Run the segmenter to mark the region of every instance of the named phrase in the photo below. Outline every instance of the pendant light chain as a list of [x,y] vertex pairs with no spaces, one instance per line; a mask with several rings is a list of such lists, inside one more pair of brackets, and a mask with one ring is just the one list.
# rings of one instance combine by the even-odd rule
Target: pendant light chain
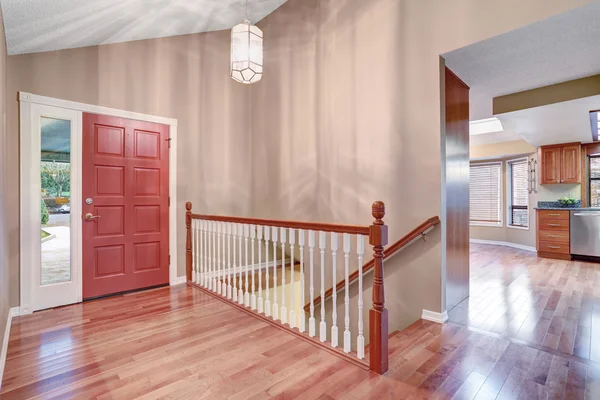
[[248,0],[245,0],[245,19],[249,21],[248,6]]

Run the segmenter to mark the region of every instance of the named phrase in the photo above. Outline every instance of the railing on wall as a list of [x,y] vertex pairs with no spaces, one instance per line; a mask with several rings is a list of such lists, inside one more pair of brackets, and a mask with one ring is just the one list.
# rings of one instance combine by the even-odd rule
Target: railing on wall
[[[391,258],[398,253],[421,239],[425,241],[428,233],[430,232],[441,222],[439,217],[435,216],[425,221],[403,237],[391,245],[388,246],[384,251],[384,260]],[[374,259],[372,259],[362,266],[362,274],[365,275],[372,271],[374,266]],[[350,274],[349,283],[352,284],[359,280],[359,272],[358,270]],[[335,287],[337,292],[340,292],[345,286],[346,281],[340,280]],[[326,290],[324,299],[326,300],[333,296],[333,287]],[[314,305],[319,305],[323,299],[319,295],[314,301]],[[305,311],[309,309],[310,304],[306,303],[304,307]]]
[[[373,277],[372,305],[369,311],[369,334],[368,365],[370,370],[382,374],[388,370],[388,317],[385,305],[383,268],[384,247],[387,243],[387,227],[384,223],[385,207],[381,201],[372,204],[373,225],[361,226],[244,218],[194,214],[189,201],[186,205],[186,268],[188,281],[250,311],[279,322],[282,326],[339,349],[346,355],[362,361],[365,357],[365,346],[363,312],[364,307],[362,273],[366,235],[373,250]],[[325,298],[326,278],[336,284],[338,256],[343,266],[345,288],[343,300],[343,322],[338,322],[337,294],[332,295],[332,306],[328,315],[323,301],[319,310],[315,310],[315,279],[320,287],[320,298]],[[349,289],[351,264],[356,264],[358,271],[357,321],[350,321],[351,310]],[[306,294],[310,299],[308,311],[304,310]]]

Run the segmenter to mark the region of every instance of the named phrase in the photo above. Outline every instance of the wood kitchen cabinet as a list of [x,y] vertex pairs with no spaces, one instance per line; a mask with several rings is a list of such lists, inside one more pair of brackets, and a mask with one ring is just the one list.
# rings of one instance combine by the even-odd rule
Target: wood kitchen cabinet
[[541,165],[541,184],[576,183],[581,183],[581,143],[569,143],[559,145],[545,146],[539,147],[538,155]]
[[536,214],[537,216],[537,246],[538,256],[547,258],[570,259],[570,214],[568,210],[544,210],[538,209]]

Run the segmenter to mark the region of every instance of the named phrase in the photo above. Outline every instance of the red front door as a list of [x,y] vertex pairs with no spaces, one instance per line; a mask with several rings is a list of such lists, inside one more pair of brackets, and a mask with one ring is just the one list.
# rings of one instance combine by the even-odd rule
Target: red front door
[[169,186],[168,175],[169,154],[168,143],[169,127],[164,125],[99,115],[83,113],[82,197],[83,239],[83,299],[169,283],[169,222],[168,218]]

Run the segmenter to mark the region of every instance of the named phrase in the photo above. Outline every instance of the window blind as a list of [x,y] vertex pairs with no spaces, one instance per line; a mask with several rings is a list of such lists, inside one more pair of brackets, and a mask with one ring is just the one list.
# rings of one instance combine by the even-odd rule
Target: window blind
[[470,223],[497,224],[501,224],[501,187],[502,163],[491,163],[489,164],[472,164],[470,167]]
[[528,227],[529,218],[528,207],[528,165],[527,160],[521,160],[508,163],[509,171],[511,193],[510,216],[509,224],[513,226]]

